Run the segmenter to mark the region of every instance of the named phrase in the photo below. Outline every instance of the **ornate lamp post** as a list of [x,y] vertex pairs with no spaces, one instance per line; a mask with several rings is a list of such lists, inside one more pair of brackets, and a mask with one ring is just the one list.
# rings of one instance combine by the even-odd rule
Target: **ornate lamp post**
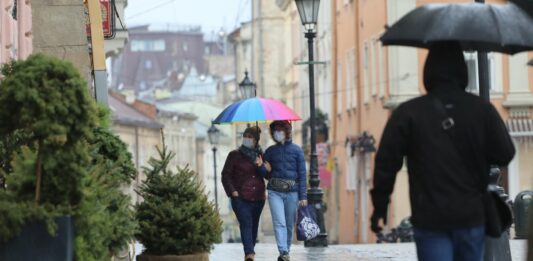
[[256,96],[256,84],[249,79],[248,75],[248,71],[246,69],[244,78],[239,84],[239,88],[241,93],[241,97],[244,99],[247,99],[252,98]]
[[318,17],[318,13],[320,0],[295,0],[302,23],[306,31],[305,36],[308,41],[308,53],[310,99],[310,144],[311,148],[310,167],[309,181],[310,187],[308,191],[308,198],[309,202],[316,210],[317,221],[321,231],[318,237],[311,240],[305,241],[304,245],[307,247],[328,246],[327,235],[324,223],[323,202],[322,203],[323,193],[319,186],[320,182],[319,175],[317,154],[316,150],[315,109],[314,76],[313,40],[316,36],[316,32],[315,30]]
[[210,128],[209,128],[207,132],[209,141],[212,146],[213,156],[214,176],[214,191],[215,205],[218,212],[218,202],[217,183],[217,179],[216,160],[216,156],[217,146],[219,142],[220,133],[219,129],[214,126],[214,124],[212,124]]

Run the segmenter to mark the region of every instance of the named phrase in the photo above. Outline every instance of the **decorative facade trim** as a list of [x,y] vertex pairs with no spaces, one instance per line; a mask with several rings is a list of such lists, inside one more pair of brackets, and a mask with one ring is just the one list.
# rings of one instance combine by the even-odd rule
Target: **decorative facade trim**
[[283,11],[285,11],[288,7],[291,2],[290,0],[276,0],[276,3],[279,8]]

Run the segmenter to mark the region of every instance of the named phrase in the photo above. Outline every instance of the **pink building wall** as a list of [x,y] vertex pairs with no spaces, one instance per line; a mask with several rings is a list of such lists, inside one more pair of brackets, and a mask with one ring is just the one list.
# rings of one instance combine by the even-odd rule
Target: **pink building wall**
[[[8,62],[13,59],[24,59],[32,53],[32,28],[31,23],[32,19],[31,14],[31,0],[2,0],[0,2],[0,64]],[[17,1],[17,10],[16,19],[13,18],[13,10],[15,1]]]

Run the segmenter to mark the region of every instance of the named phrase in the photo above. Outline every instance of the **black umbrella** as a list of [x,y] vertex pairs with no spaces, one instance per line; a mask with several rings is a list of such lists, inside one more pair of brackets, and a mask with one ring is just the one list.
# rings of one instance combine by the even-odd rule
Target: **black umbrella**
[[464,50],[469,50],[490,52],[492,51],[513,54],[524,51],[533,50],[533,16],[529,15],[526,8],[531,7],[531,3],[528,3],[524,0],[513,0],[514,3],[509,3],[504,5],[472,3],[454,4],[428,4],[417,8],[407,14],[389,28],[380,39],[384,45],[397,45],[428,48],[433,42],[446,41],[456,41],[460,42]]

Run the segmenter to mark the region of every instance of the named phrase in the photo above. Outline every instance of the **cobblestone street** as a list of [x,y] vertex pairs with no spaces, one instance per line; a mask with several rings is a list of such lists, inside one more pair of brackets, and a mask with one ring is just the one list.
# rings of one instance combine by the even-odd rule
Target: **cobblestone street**
[[[398,261],[409,261],[416,260],[416,255],[414,243],[398,243],[396,244],[378,244],[356,245],[332,245],[326,248],[306,248],[301,244],[294,245],[291,249],[291,261],[351,261],[355,260],[360,261],[381,261],[385,260]],[[211,261],[224,261],[243,260],[244,255],[241,244],[218,244],[211,253],[210,258]],[[275,244],[262,243],[256,246],[256,261],[275,261],[278,255]],[[526,242],[523,240],[511,240],[512,261],[526,261]]]

